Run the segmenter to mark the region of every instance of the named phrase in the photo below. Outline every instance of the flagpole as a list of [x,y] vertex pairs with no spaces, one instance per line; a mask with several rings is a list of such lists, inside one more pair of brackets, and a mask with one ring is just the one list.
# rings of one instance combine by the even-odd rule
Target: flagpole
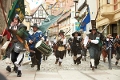
[[100,10],[100,0],[99,1],[99,6],[97,12],[95,19],[95,22],[97,18]]
[[[1,7],[3,14],[3,15],[5,19],[6,24],[8,27],[7,23],[7,20],[5,14],[2,3],[2,1],[0,0]],[[4,34],[5,30],[6,27],[5,27],[3,32],[2,35]]]

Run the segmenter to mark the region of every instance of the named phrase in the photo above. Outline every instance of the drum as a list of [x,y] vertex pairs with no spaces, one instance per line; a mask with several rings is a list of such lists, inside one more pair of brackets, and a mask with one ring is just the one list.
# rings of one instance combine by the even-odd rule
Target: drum
[[37,50],[39,51],[46,56],[50,56],[52,53],[52,48],[51,50],[50,46],[47,45],[44,41],[40,40],[40,41],[36,43],[35,48],[39,49]]

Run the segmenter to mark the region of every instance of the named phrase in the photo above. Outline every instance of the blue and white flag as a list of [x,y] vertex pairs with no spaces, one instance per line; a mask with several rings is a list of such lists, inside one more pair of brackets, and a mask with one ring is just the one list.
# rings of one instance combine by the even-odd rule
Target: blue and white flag
[[86,31],[86,25],[91,22],[90,14],[89,7],[87,8],[87,12],[86,16],[81,23],[80,28],[81,29],[83,29],[83,31]]

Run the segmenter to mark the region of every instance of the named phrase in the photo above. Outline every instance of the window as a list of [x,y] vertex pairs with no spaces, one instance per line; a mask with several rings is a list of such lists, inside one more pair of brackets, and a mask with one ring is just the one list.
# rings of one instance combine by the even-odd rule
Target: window
[[107,0],[107,4],[110,4],[110,0]]

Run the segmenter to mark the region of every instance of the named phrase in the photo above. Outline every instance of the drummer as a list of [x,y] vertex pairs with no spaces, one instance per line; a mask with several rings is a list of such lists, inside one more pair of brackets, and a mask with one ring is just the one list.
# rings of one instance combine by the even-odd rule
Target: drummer
[[30,66],[33,67],[36,65],[37,65],[37,71],[41,70],[40,69],[41,61],[41,53],[35,48],[35,44],[42,39],[42,32],[40,31],[39,30],[37,23],[34,23],[34,25],[30,27],[34,28],[33,29],[33,34],[29,34],[28,41],[29,47],[31,51],[30,53],[32,65]]

